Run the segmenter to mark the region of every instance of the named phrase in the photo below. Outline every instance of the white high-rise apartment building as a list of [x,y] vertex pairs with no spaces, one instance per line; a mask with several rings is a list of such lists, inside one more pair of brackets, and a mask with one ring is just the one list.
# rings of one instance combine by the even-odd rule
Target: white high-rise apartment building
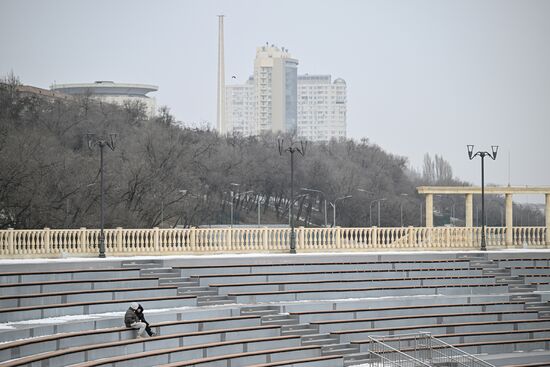
[[291,58],[287,50],[274,47],[264,46],[257,49],[253,76],[244,84],[225,86],[225,124],[228,133],[239,133],[245,136],[256,135],[266,131],[296,133],[298,137],[311,141],[327,141],[346,137],[346,82],[339,78],[331,82],[331,75],[297,75],[297,60]]
[[297,72],[298,60],[292,58],[286,49],[267,45],[257,48],[254,66],[255,110],[255,123],[257,133],[269,131],[276,132],[295,132],[297,128]]
[[231,85],[225,86],[225,123],[226,131],[230,133],[238,133],[246,136],[257,135],[257,131],[255,123],[255,106],[254,81],[252,76],[245,84]]
[[310,75],[306,74],[298,77],[298,129],[297,134],[299,137],[309,141],[329,141],[334,138],[337,139],[346,137],[346,84],[343,79],[339,78],[331,82],[331,75]]

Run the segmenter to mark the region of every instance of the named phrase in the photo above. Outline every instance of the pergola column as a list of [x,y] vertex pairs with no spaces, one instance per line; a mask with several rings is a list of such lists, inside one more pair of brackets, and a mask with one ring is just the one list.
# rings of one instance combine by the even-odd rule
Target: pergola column
[[545,209],[546,232],[546,245],[550,247],[550,195],[548,192],[545,196],[545,200],[546,204]]
[[465,195],[465,226],[468,227],[473,227],[473,194],[469,193]]
[[425,201],[425,211],[426,209],[425,215],[426,227],[433,227],[433,194],[429,193],[430,194],[426,194]]
[[505,216],[506,234],[505,243],[507,247],[513,246],[513,205],[512,194],[505,194],[505,209],[506,211]]

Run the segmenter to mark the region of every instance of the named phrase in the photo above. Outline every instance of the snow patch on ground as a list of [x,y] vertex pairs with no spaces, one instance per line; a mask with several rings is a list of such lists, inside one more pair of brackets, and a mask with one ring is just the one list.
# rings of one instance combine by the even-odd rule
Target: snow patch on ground
[[[46,324],[57,324],[75,321],[90,320],[101,318],[103,316],[95,315],[69,315],[65,316],[55,317],[40,319],[34,319],[21,321],[13,322],[8,323],[7,325],[23,325]],[[121,313],[110,313],[105,315],[113,315],[120,314],[116,316],[122,317],[124,313],[120,312]]]
[[[84,321],[108,318],[124,318],[125,311],[121,312],[109,312],[97,314],[83,315],[71,315],[38,319],[11,322],[2,324],[0,324],[0,329],[13,329],[19,326],[27,325],[54,324],[59,324],[77,321]],[[184,311],[190,309],[195,309],[198,307],[179,307],[177,308],[149,309],[146,310],[146,314],[180,311]]]
[[[109,318],[123,318],[125,311],[118,312],[109,312],[96,314],[82,315],[71,315],[38,319],[0,323],[0,329],[14,329],[19,326],[34,325],[40,325],[59,324],[80,321],[86,321]],[[320,300],[307,300],[291,301],[267,302],[261,304],[278,305],[329,303],[344,303],[362,301],[368,301],[385,299],[426,298],[432,298],[445,297],[441,295],[413,295],[409,296],[391,296],[379,297],[357,298],[332,299]],[[190,306],[183,307],[154,309],[147,309],[145,314],[152,314],[176,312],[180,312],[188,310],[198,309],[200,307]],[[254,304],[229,304],[206,306],[209,308],[219,308],[253,306],[261,305],[257,303]],[[204,309],[204,306],[199,309]]]
[[325,256],[351,256],[355,257],[359,255],[402,255],[413,254],[417,255],[422,254],[462,253],[480,253],[484,254],[497,253],[523,253],[527,252],[538,253],[549,252],[549,249],[507,249],[503,250],[475,251],[460,251],[455,250],[447,251],[399,251],[357,252],[319,252],[291,254],[279,253],[252,253],[228,254],[181,255],[163,256],[141,256],[107,257],[103,259],[96,257],[71,257],[67,253],[64,258],[16,259],[1,259],[0,264],[14,264],[27,263],[31,264],[46,263],[83,262],[139,260],[149,260],[192,259],[217,258],[237,258],[270,257],[276,256],[279,257],[287,257],[291,258]]

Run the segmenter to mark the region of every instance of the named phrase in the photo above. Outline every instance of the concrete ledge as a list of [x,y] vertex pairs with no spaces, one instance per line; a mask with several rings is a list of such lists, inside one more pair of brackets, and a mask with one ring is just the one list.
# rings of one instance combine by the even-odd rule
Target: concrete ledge
[[533,319],[531,320],[521,320],[474,322],[465,322],[441,324],[408,325],[404,326],[389,326],[374,328],[339,330],[332,331],[331,334],[338,335],[342,343],[346,342],[363,343],[368,342],[368,337],[372,335],[390,335],[390,333],[401,334],[412,333],[418,331],[425,331],[433,334],[466,333],[475,333],[488,331],[488,329],[493,330],[507,331],[514,330],[523,330],[537,328],[550,328],[550,320],[541,321],[540,319]]
[[209,286],[218,289],[220,295],[240,293],[255,292],[295,291],[300,292],[310,290],[325,289],[329,290],[336,287],[343,287],[363,289],[374,287],[416,287],[433,286],[444,287],[449,286],[453,287],[462,285],[469,286],[473,284],[483,285],[487,284],[491,285],[495,285],[495,276],[434,276],[391,278],[367,279],[336,279],[332,280],[328,279],[318,280],[296,280],[261,282],[237,283],[210,283]]
[[[103,329],[120,328],[122,324],[122,317],[127,308],[119,312],[119,316],[112,316],[111,312],[108,316],[102,316],[98,315],[92,319],[86,317],[72,321],[57,323],[38,324],[32,323],[21,323],[15,322],[16,329],[3,329],[0,333],[0,342],[7,342],[21,339],[38,337],[61,333],[76,333]],[[147,319],[151,324],[172,323],[198,323],[203,330],[207,330],[212,329],[211,324],[207,321],[212,320],[234,319],[239,320],[240,316],[240,309],[234,306],[225,307],[205,308],[195,307],[180,309],[176,308],[172,310],[158,312],[154,309],[147,309],[146,314]],[[249,324],[245,322],[242,326],[248,326]]]
[[[126,347],[127,353],[122,355],[118,353],[112,357],[91,357],[89,362],[69,362],[81,367],[86,366],[114,365],[119,366],[148,366],[161,364],[166,365],[171,362],[178,361],[177,364],[191,366],[215,360],[221,360],[255,358],[266,360],[266,355],[276,354],[285,354],[303,351],[314,351],[318,353],[306,353],[305,358],[320,354],[320,347],[295,347],[300,341],[300,336],[281,336],[268,338],[247,339],[178,347],[171,347],[147,351],[143,349],[139,350]],[[54,360],[50,367],[66,365],[68,359],[61,355],[58,361]],[[149,339],[140,339],[138,343],[132,342],[137,345],[145,342]],[[6,367],[13,367],[7,361]],[[79,355],[74,355],[78,358],[83,358]]]
[[[140,273],[140,268],[96,268],[94,269],[78,269],[56,270],[47,270],[27,272],[15,271],[0,273],[0,283],[18,283],[31,282],[50,281],[73,280],[80,280],[104,278],[109,279],[121,277],[139,277]],[[55,266],[58,264],[50,264],[49,266]],[[42,267],[47,267],[45,263]]]
[[272,282],[301,281],[314,279],[319,280],[358,279],[363,279],[398,278],[397,274],[403,277],[421,277],[427,274],[434,276],[482,276],[482,268],[450,268],[448,269],[411,269],[389,270],[366,270],[362,269],[348,270],[288,272],[256,273],[248,273],[208,274],[191,276],[191,278],[199,281],[201,286],[207,286],[211,284],[220,283],[230,284],[235,283],[260,282]]
[[442,314],[408,315],[401,316],[379,317],[360,319],[326,320],[311,322],[311,325],[315,325],[319,327],[319,333],[337,332],[341,332],[345,330],[364,329],[375,329],[392,327],[395,328],[415,325],[420,326],[428,324],[433,325],[441,325],[461,323],[485,322],[491,322],[496,323],[503,320],[538,320],[538,311],[500,311],[494,312]]
[[196,306],[196,297],[192,296],[170,296],[168,297],[147,297],[112,300],[97,301],[42,305],[22,307],[17,307],[5,309],[0,309],[0,322],[10,322],[39,319],[71,315],[83,315],[96,314],[108,312],[122,312],[127,310],[129,302],[138,301],[147,309],[158,308],[173,308],[187,306]]
[[277,350],[273,350],[250,352],[223,356],[219,357],[205,358],[183,362],[178,362],[165,365],[165,367],[204,367],[212,365],[213,362],[223,362],[214,364],[217,366],[231,367],[231,365],[245,365],[254,364],[253,360],[260,361],[256,363],[267,363],[275,361],[282,361],[293,357],[298,358],[305,358],[318,357],[322,349],[318,346],[283,348]]
[[42,293],[0,296],[0,310],[19,307],[23,308],[27,307],[54,304],[68,304],[81,302],[123,299],[139,299],[154,296],[160,297],[163,296],[177,296],[177,286],[154,286],[152,287],[126,288],[117,288],[93,290],[85,290],[61,292]]
[[492,341],[473,343],[456,344],[455,347],[462,349],[472,354],[493,354],[508,353],[512,351],[521,351],[525,352],[529,351],[546,350],[550,350],[550,338],[542,338],[538,339],[516,340],[509,340],[497,342],[498,341]]
[[434,285],[414,287],[400,286],[373,287],[367,288],[324,288],[301,290],[275,291],[269,292],[230,292],[226,295],[236,297],[237,303],[256,303],[290,301],[355,298],[422,295],[453,295],[478,294],[500,294],[507,293],[508,289],[507,285],[495,284],[465,284],[463,285]]
[[221,264],[217,265],[208,264],[200,265],[178,265],[177,261],[165,260],[166,266],[171,266],[176,269],[180,269],[183,276],[210,274],[234,274],[239,273],[250,274],[260,272],[266,273],[275,272],[290,272],[299,269],[310,271],[355,270],[361,269],[386,270],[394,270],[415,268],[416,269],[427,269],[469,267],[469,259],[444,258],[446,259],[436,258],[432,260],[405,260],[401,259],[382,261],[384,260],[358,261],[349,261],[349,255],[346,261],[339,262],[333,261],[316,261],[313,259],[307,262],[300,262],[300,258],[286,259],[287,263],[276,263],[275,261],[268,263]]
[[[223,340],[231,340],[237,338],[243,338],[247,332],[252,331],[255,337],[280,336],[280,326],[260,326],[260,316],[234,316],[236,317],[172,321],[151,324],[151,327],[163,336],[178,336],[185,339],[185,345],[190,345],[197,342],[201,335],[223,334]],[[14,358],[19,358],[34,354],[68,348],[110,342],[134,339],[136,334],[136,330],[123,327],[115,327],[95,330],[87,330],[68,333],[61,333],[16,341],[0,344],[0,362]],[[217,341],[222,341],[221,335]]]
[[497,355],[490,355],[480,356],[480,358],[496,366],[517,367],[547,367],[550,360],[550,351],[537,351],[533,352],[525,352],[505,353]]
[[95,290],[116,288],[128,288],[151,287],[158,286],[158,278],[154,277],[138,277],[134,278],[119,278],[103,279],[52,281],[21,283],[14,283],[0,284],[0,291],[3,296],[14,295],[21,295],[37,293],[47,293],[69,291],[77,291]]
[[415,306],[405,306],[378,308],[376,307],[370,308],[335,310],[313,311],[290,312],[291,315],[295,315],[299,317],[300,323],[309,323],[319,321],[350,319],[358,319],[372,317],[385,317],[411,315],[417,315],[420,313],[433,313],[438,312],[442,314],[465,313],[472,312],[476,313],[487,312],[510,311],[524,311],[525,303],[521,301],[511,301],[509,302],[493,302],[475,303],[453,304],[435,304]]
[[339,356],[320,356],[322,357],[317,357],[302,359],[297,359],[274,362],[254,365],[247,367],[343,367],[343,357]]

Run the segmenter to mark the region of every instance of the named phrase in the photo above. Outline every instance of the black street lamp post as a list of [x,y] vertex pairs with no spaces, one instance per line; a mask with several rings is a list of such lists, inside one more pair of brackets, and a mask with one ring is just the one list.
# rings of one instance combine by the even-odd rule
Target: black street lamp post
[[336,205],[338,201],[342,201],[349,198],[352,198],[352,195],[349,195],[341,197],[335,199],[334,202],[335,203],[329,202],[333,209],[333,226],[335,229],[336,225]]
[[[181,194],[182,204],[183,204],[182,206],[181,219],[182,227],[185,227],[185,204],[184,199],[188,193],[188,190],[186,189],[180,189],[177,191]],[[177,219],[176,223],[177,225],[177,221],[178,221]]]
[[[230,192],[231,197],[230,214],[230,225],[231,229],[233,227],[234,215],[234,192],[232,188]],[[240,185],[241,184],[235,183],[230,183],[231,186],[239,187]]]
[[[374,193],[374,192],[366,190],[361,188],[357,188],[357,191],[361,192],[368,195],[373,195]],[[365,226],[367,226],[367,222],[366,217],[367,219],[367,214],[365,210]],[[370,212],[369,215],[369,219],[372,224],[372,222],[370,218]]]
[[[403,200],[400,200],[400,222],[402,228],[403,226]],[[401,193],[400,195],[402,198],[409,195],[406,193]]]
[[105,258],[105,246],[104,223],[104,177],[103,154],[103,148],[106,146],[112,150],[116,149],[115,148],[115,142],[116,134],[109,134],[109,140],[98,138],[93,134],[89,133],[87,134],[88,140],[88,146],[91,151],[95,146],[99,146],[100,150],[100,225],[99,258]]
[[474,145],[467,145],[468,152],[468,156],[470,160],[477,156],[481,157],[481,212],[482,210],[481,217],[482,228],[481,239],[481,251],[486,251],[485,223],[485,218],[484,195],[484,158],[487,156],[493,160],[497,158],[498,146],[491,146],[492,153],[484,151],[473,152],[474,148]]
[[[239,192],[235,194],[234,193],[234,198],[238,200],[239,198],[240,200],[241,196],[246,196],[246,195],[254,192],[253,190],[249,190],[244,192]],[[234,222],[233,219],[231,220],[232,226]],[[234,212],[232,209],[232,219],[233,218],[233,214]],[[234,200],[233,198],[232,200],[232,204],[233,202]],[[232,205],[232,207],[233,209],[233,204]],[[242,205],[241,206],[242,208]]]
[[296,254],[295,233],[295,228],[294,219],[292,213],[292,209],[294,202],[294,153],[298,152],[300,154],[304,157],[307,144],[300,140],[300,148],[293,146],[293,142],[291,141],[289,146],[286,148],[283,147],[284,141],[283,139],[278,139],[278,149],[281,156],[284,152],[289,152],[291,159],[291,192],[289,213],[290,219],[291,228],[290,243],[290,254]]
[[324,226],[327,227],[327,201],[325,193],[323,191],[315,189],[303,188],[301,188],[302,191],[306,191],[315,192],[319,193],[323,195],[324,203]]
[[372,228],[372,205],[373,203],[377,203],[378,205],[378,227],[380,227],[380,202],[383,201],[388,200],[385,198],[380,198],[382,199],[373,200],[370,202],[369,207],[369,213],[370,225]]

